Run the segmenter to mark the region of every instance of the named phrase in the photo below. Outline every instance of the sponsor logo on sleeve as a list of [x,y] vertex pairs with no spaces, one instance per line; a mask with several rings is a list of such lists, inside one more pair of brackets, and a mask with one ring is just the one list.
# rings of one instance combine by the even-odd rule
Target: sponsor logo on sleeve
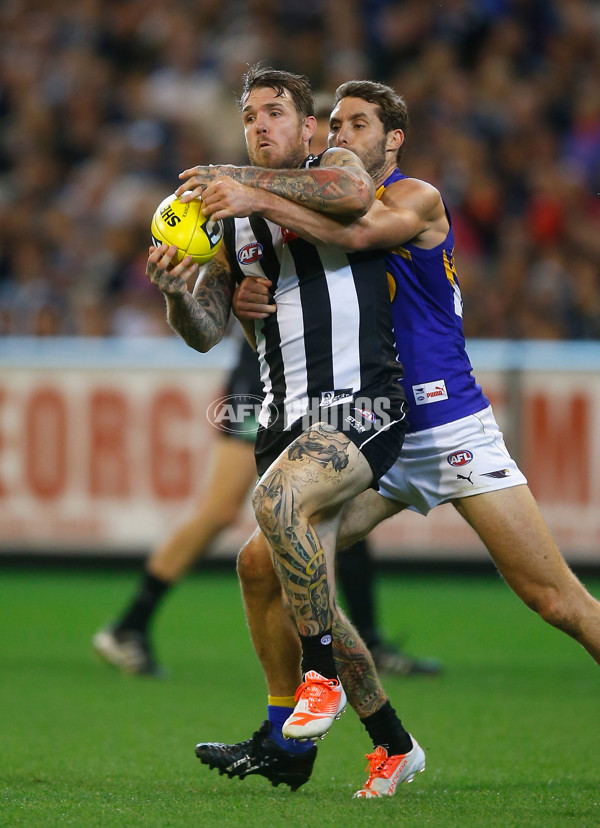
[[448,394],[444,380],[439,380],[417,385],[413,385],[412,389],[416,404],[421,405],[429,404],[448,399]]

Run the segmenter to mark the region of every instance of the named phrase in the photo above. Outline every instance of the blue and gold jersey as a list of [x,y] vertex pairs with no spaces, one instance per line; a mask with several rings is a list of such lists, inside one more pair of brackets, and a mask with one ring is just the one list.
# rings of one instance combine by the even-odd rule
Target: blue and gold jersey
[[[400,360],[404,367],[405,376],[401,381],[410,405],[410,432],[419,431],[448,423],[484,409],[489,403],[473,376],[470,361],[466,352],[462,321],[462,299],[454,262],[454,239],[450,216],[446,210],[450,227],[446,239],[433,249],[424,249],[408,243],[389,252],[387,256],[388,277],[392,302],[394,331]],[[383,183],[376,194],[379,198],[387,186],[406,177],[396,169]]]

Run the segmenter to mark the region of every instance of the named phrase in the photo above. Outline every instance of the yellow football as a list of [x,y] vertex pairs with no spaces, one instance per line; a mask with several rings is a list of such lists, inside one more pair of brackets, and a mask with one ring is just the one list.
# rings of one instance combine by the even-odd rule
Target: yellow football
[[157,246],[162,243],[177,246],[178,250],[174,259],[179,262],[188,255],[199,264],[203,264],[211,260],[217,252],[222,242],[223,229],[221,221],[214,221],[203,214],[201,200],[197,199],[183,204],[175,194],[171,194],[160,203],[153,216],[151,224],[151,232],[153,243]]

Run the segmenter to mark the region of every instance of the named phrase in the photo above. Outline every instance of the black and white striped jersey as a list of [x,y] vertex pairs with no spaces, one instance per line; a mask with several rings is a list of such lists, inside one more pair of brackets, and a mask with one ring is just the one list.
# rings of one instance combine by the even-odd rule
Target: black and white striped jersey
[[[353,394],[369,397],[388,397],[394,406],[406,399],[399,381],[403,376],[394,341],[391,308],[384,253],[377,251],[350,254],[331,246],[311,244],[264,218],[254,217],[225,221],[224,241],[230,265],[238,283],[246,276],[266,277],[272,281],[271,293],[278,310],[266,319],[255,322],[258,353],[265,396],[260,418],[261,426],[285,431],[306,414],[319,408],[345,401]],[[311,156],[306,163],[307,167],[320,160]]]

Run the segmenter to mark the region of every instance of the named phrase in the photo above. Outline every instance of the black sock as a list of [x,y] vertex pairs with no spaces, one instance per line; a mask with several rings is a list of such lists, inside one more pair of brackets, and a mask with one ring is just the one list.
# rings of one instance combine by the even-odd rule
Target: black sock
[[338,553],[336,563],[338,584],[340,585],[349,618],[361,636],[368,648],[372,648],[380,639],[375,616],[374,563],[366,541],[363,540]]
[[304,674],[309,670],[314,670],[324,677],[332,679],[337,678],[337,671],[333,655],[332,638],[331,630],[326,630],[319,634],[314,636],[300,636],[302,648],[302,673]]
[[404,728],[394,709],[388,700],[382,707],[373,714],[361,720],[373,742],[374,747],[381,745],[388,751],[388,755],[400,755],[410,752],[413,746],[412,740],[409,734]]
[[146,636],[152,617],[164,595],[172,585],[170,582],[164,581],[146,572],[137,593],[113,630],[117,633],[127,630],[134,630]]

